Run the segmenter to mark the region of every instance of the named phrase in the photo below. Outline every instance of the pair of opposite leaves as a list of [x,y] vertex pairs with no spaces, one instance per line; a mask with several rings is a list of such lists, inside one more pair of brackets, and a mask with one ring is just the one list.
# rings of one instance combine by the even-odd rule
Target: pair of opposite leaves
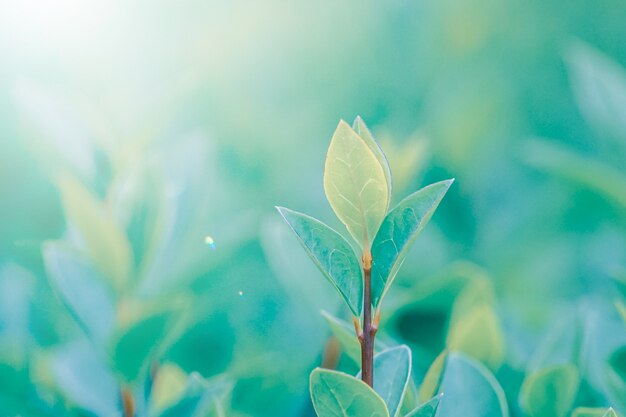
[[[394,279],[412,243],[429,220],[454,179],[434,183],[404,198],[393,210],[388,211],[391,198],[391,174],[386,157],[361,118],[357,117],[352,127],[342,120],[334,132],[326,158],[324,176],[324,189],[328,200],[335,213],[364,253],[372,256],[371,286],[373,307],[377,307]],[[295,233],[308,254],[324,275],[338,291],[355,316],[360,316],[363,302],[363,275],[360,263],[352,247],[339,233],[320,221],[307,215],[282,207],[276,207]]]

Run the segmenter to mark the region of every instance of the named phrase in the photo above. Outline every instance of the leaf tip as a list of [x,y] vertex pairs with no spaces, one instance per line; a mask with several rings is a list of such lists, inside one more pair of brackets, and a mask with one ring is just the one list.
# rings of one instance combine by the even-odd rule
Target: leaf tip
[[344,129],[349,128],[347,129],[352,129],[350,125],[343,119],[340,119],[336,128],[336,132],[340,130],[340,129]]
[[291,210],[285,207],[281,206],[274,206],[275,208],[282,217],[286,219],[286,215],[291,212]]
[[364,124],[364,122],[361,116],[359,115],[357,115],[354,120],[353,125],[355,127],[359,125],[360,124]]
[[402,344],[398,346],[398,349],[402,350],[411,354],[411,350],[408,345],[404,344]]
[[451,178],[449,179],[440,181],[440,182],[432,184],[432,185],[437,186],[441,186],[443,187],[442,194],[445,195],[449,189],[456,180],[456,178]]
[[313,369],[310,375],[310,380],[313,381],[314,377],[318,376],[322,371],[322,368],[318,367],[317,367]]

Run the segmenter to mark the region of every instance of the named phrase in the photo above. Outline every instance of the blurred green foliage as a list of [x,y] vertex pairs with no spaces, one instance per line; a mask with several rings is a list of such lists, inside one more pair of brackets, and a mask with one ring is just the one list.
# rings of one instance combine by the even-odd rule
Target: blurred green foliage
[[[275,203],[316,213],[325,221],[333,220],[321,188],[324,157],[336,120],[363,116],[389,157],[397,196],[441,178],[456,177],[455,185],[410,254],[386,300],[379,349],[405,342],[413,351],[412,394],[419,398],[418,387],[437,356],[442,369],[431,371],[431,395],[446,387],[475,411],[472,392],[462,387],[502,386],[488,391],[486,408],[505,400],[510,416],[574,416],[626,414],[626,325],[618,312],[625,305],[626,207],[626,4],[618,0],[591,2],[456,0],[409,2],[125,2],[9,0],[0,9],[0,416],[120,416],[122,388],[131,391],[140,415],[313,416],[307,374],[334,356],[329,327],[318,311],[327,310],[338,340],[348,314],[273,211]],[[345,347],[337,368],[356,375],[358,368]],[[456,375],[483,376],[476,383],[459,385]],[[437,415],[455,415],[443,401]]]

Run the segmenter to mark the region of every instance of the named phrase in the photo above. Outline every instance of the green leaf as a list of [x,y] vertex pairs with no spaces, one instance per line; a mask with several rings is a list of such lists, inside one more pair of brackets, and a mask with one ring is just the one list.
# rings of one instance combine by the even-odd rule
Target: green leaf
[[189,377],[185,388],[177,403],[162,411],[158,417],[204,417],[217,408],[221,411],[221,402],[228,394],[232,389],[232,383],[221,379],[208,381],[204,379],[197,373],[192,373]]
[[450,179],[429,185],[414,193],[399,203],[385,218],[374,240],[372,247],[373,264],[372,269],[372,295],[373,305],[377,306],[394,279],[407,253],[415,239],[430,219],[445,194],[454,180]]
[[461,351],[494,369],[498,368],[504,359],[505,342],[501,325],[493,306],[495,297],[490,279],[479,271],[475,271],[476,275],[472,276],[454,300],[446,344],[447,348],[452,351]]
[[43,255],[48,277],[52,286],[58,293],[70,312],[89,336],[98,343],[104,344],[112,332],[116,317],[114,300],[111,291],[106,282],[83,256],[60,241],[46,242],[43,246]]
[[359,136],[347,123],[342,120],[335,131],[326,157],[324,177],[324,189],[328,200],[336,215],[346,226],[349,232],[363,249],[369,249],[372,241],[378,230],[387,210],[390,190],[387,185],[384,169],[364,139]]
[[375,391],[362,381],[344,373],[317,368],[312,373],[310,379],[310,388],[313,404],[318,417],[390,417],[384,402]]
[[445,368],[447,362],[448,352],[444,350],[443,352],[438,355],[429,368],[419,388],[418,395],[418,399],[420,403],[426,402],[431,398],[435,396],[441,383],[441,381]]
[[363,286],[363,279],[360,265],[350,244],[338,233],[323,223],[307,215],[293,211],[283,207],[276,208],[295,233],[304,248],[323,274],[341,295],[355,316],[359,316],[362,308]]
[[[206,377],[224,372],[233,359],[235,340],[234,331],[225,312],[212,310],[210,314],[198,311],[191,313],[192,319],[181,323],[182,330],[180,334],[175,337],[164,356],[168,360],[175,363],[187,373],[196,372]],[[211,352],[211,360],[206,360],[204,352]]]
[[401,143],[387,139],[380,141],[381,146],[384,150],[386,158],[390,165],[393,166],[393,188],[395,192],[402,192],[414,183],[417,178],[421,177],[423,172],[428,164],[428,160],[430,156],[429,147],[427,139],[420,134],[417,133],[412,135],[405,141]]
[[[575,363],[578,361],[582,351],[588,349],[583,342],[589,337],[585,322],[591,323],[590,317],[584,318],[577,309],[571,309],[564,312],[547,330],[546,334],[542,339],[529,359],[526,370],[526,374],[554,365],[568,363]],[[584,313],[583,316],[588,316],[588,313]]]
[[626,270],[622,269],[618,271],[613,273],[614,276],[611,277],[613,281],[616,285],[620,293],[623,298],[626,298]]
[[469,417],[508,417],[508,410],[503,390],[489,370],[482,364],[460,353],[449,353],[445,350],[435,360],[428,371],[419,390],[419,401],[425,403],[437,393],[445,394],[440,400],[438,417],[455,417],[461,415]]
[[80,183],[71,177],[65,177],[59,182],[63,203],[68,220],[77,228],[84,242],[88,254],[105,276],[111,279],[116,289],[123,289],[129,279],[131,266],[131,250],[128,240],[119,225],[106,209],[103,203],[97,200],[95,196]]
[[80,342],[75,342],[62,346],[55,351],[52,358],[51,370],[56,387],[61,390],[69,401],[82,409],[87,410],[98,416],[118,416],[119,392],[119,384],[107,364],[98,353],[94,351],[93,345],[84,340]]
[[391,417],[396,416],[403,400],[410,377],[411,371],[411,351],[406,345],[403,345],[388,349],[376,355],[374,359],[374,389],[381,397],[384,401]]
[[126,235],[133,255],[134,266],[141,269],[143,261],[148,261],[158,244],[165,240],[163,231],[167,230],[165,208],[167,199],[165,188],[165,180],[148,169],[146,165],[141,164],[118,175],[108,189],[107,197],[107,204],[118,223]]
[[415,410],[419,406],[418,397],[418,389],[416,384],[414,380],[410,378],[404,397],[399,409],[399,415],[405,415],[410,412]]
[[376,141],[370,131],[361,117],[357,116],[353,123],[353,129],[366,143],[369,148],[375,156],[383,170],[388,190],[388,194],[387,205],[385,211],[388,209],[390,203],[392,191],[392,177],[388,161],[382,149]]
[[120,333],[113,347],[113,359],[116,369],[126,381],[132,382],[138,379],[142,373],[146,371],[149,365],[154,358],[152,357],[160,342],[166,334],[171,316],[171,311],[161,311],[140,320],[131,325]]
[[596,408],[582,407],[578,407],[572,412],[571,417],[618,417],[615,411],[611,407],[607,408]]
[[441,398],[444,394],[439,394],[409,413],[404,417],[435,417]]
[[447,358],[444,372],[438,392],[445,394],[441,400],[436,417],[508,417],[508,408],[503,390],[491,372],[482,364],[462,354],[456,353],[450,353]]
[[493,280],[484,272],[477,267],[472,265],[457,265],[457,272],[467,279],[463,286],[459,291],[454,300],[451,312],[451,322],[453,323],[462,319],[469,314],[478,306],[483,305],[493,306],[495,303],[495,296],[492,284]]
[[333,335],[337,338],[345,354],[355,362],[360,364],[361,358],[361,347],[355,332],[355,328],[348,323],[333,316],[329,313],[323,310],[321,314],[327,322]]
[[626,323],[626,304],[623,302],[619,300],[615,302],[616,307],[620,316],[622,320]]
[[582,42],[578,42],[570,48],[566,57],[576,101],[584,116],[589,122],[603,131],[622,138],[626,138],[626,71],[618,64],[597,50]]
[[565,416],[572,406],[577,394],[580,382],[580,377],[578,369],[573,364],[562,364],[544,368],[527,376],[522,385],[520,392],[520,403],[524,411],[532,417],[561,417]]
[[504,359],[504,338],[499,321],[493,308],[489,305],[483,304],[474,307],[470,312],[454,321],[448,333],[446,345],[449,350],[454,351],[460,351],[488,365],[493,369],[498,368]]
[[626,194],[624,190],[626,186],[626,177],[622,171],[604,163],[595,157],[587,157],[560,145],[551,144],[544,141],[535,140],[526,142],[525,158],[527,163],[536,168],[572,181],[583,187],[590,189],[621,206],[626,208]]
[[612,368],[620,378],[624,381],[626,381],[626,346],[623,346],[612,353],[609,359],[609,363]]
[[150,395],[150,407],[154,410],[161,410],[175,402],[181,395],[185,389],[188,376],[180,367],[173,363],[164,363],[158,367],[155,379],[153,383]]

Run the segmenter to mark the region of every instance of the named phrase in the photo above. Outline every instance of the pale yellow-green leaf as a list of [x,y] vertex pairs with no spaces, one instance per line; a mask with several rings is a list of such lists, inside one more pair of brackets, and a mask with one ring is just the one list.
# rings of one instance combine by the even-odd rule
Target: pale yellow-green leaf
[[601,407],[597,408],[585,407],[578,407],[572,412],[571,417],[617,417],[617,413],[611,407],[607,408],[603,408]]
[[379,137],[379,142],[390,165],[393,166],[393,183],[396,194],[405,190],[419,178],[421,177],[427,165],[430,157],[429,144],[426,138],[417,133],[401,143],[394,141],[387,137]]
[[519,400],[523,411],[528,415],[535,417],[564,417],[571,408],[575,401],[580,384],[580,373],[577,367],[572,364],[561,364],[547,367],[531,373],[527,375],[520,389]]
[[366,143],[377,159],[383,170],[388,189],[387,210],[389,206],[391,198],[392,182],[392,178],[388,160],[381,147],[376,141],[365,123],[361,117],[357,116],[353,123],[353,129]]
[[619,300],[615,302],[616,307],[623,321],[626,323],[626,304],[623,302]]
[[183,392],[187,383],[187,374],[179,367],[172,363],[165,363],[159,367],[156,376],[152,390],[151,399],[151,408],[154,410],[160,410],[173,404],[180,396]]
[[368,249],[386,214],[389,198],[389,189],[383,167],[367,144],[346,122],[342,120],[335,131],[328,152],[325,165],[324,180],[324,187],[327,198],[336,215],[345,225],[352,236],[362,248]]
[[83,240],[86,251],[89,257],[103,274],[110,279],[115,287],[119,289],[123,288],[129,277],[131,264],[131,249],[126,236],[123,231],[102,202],[98,200],[95,196],[78,181],[66,175],[59,182],[64,208],[68,222],[75,226]]
[[418,391],[418,397],[419,403],[425,403],[431,398],[435,396],[441,383],[442,375],[444,373],[448,352],[449,351],[444,351],[438,355],[431,365],[423,379]]
[[457,319],[452,325],[447,337],[447,348],[452,351],[460,351],[484,363],[493,369],[497,369],[501,365],[504,358],[504,338],[502,328],[494,310],[490,305],[484,304],[476,306],[464,316]]

